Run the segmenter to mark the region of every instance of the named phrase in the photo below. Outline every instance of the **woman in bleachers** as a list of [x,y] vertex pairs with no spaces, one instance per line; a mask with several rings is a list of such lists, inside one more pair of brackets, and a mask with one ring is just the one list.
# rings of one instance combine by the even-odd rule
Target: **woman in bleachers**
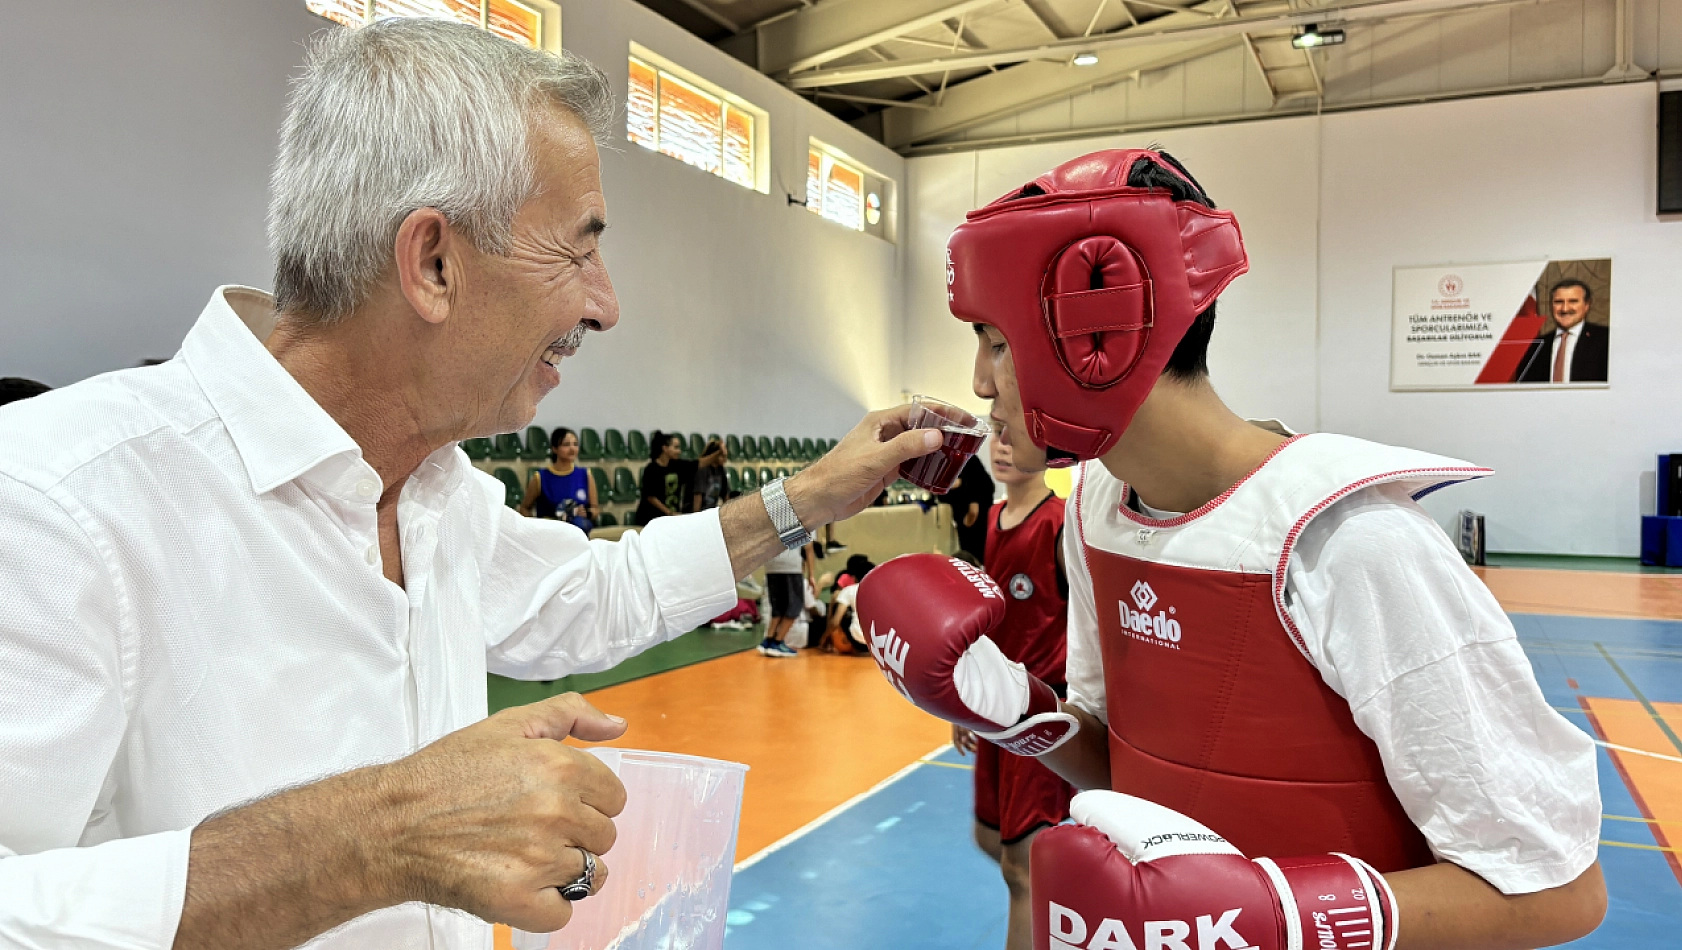
[[700,511],[720,506],[729,496],[727,472],[728,452],[723,442],[717,438],[707,442],[698,462],[694,477],[692,511]]
[[598,514],[597,486],[588,469],[577,465],[579,438],[573,430],[558,426],[551,435],[551,454],[549,463],[543,468],[532,472],[520,509],[524,515],[570,522],[587,533],[594,527]]
[[682,463],[683,442],[681,435],[665,433],[656,430],[650,438],[650,462],[644,468],[641,479],[641,498],[633,520],[638,525],[645,525],[658,517],[682,513],[687,502],[691,472]]

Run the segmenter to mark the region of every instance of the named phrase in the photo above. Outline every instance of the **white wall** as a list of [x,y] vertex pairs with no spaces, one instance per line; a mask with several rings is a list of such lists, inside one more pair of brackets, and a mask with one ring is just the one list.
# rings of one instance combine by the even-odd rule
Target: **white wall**
[[[0,237],[0,375],[25,375],[57,385],[172,353],[217,283],[270,286],[272,267],[263,232],[267,180],[288,80],[300,67],[304,40],[327,23],[305,12],[304,0],[179,0],[159,5],[93,0],[68,21],[51,3],[0,5]],[[760,195],[618,139],[602,156],[611,228],[605,248],[622,304],[622,323],[563,368],[563,386],[539,408],[539,423],[838,436],[865,410],[897,401],[895,347],[900,319],[901,245],[842,229],[786,202],[785,190],[804,196],[807,137],[813,134],[901,182],[903,161],[832,117],[630,0],[570,0],[563,4],[563,43],[603,66],[622,101],[631,39],[770,111],[774,171],[771,195]]]
[[[1656,453],[1682,447],[1678,413],[1682,336],[1675,280],[1682,257],[1682,223],[1655,218],[1656,100],[1654,86],[1645,84],[1465,101],[1335,116],[1325,121],[1321,290],[1323,419],[1325,428],[1473,459],[1497,469],[1497,478],[1449,492],[1427,503],[1440,516],[1462,506],[1488,513],[1490,545],[1496,550],[1633,555],[1639,550],[1640,473],[1653,471]],[[1588,392],[1392,393],[1387,390],[1391,265],[1538,259],[1612,258],[1610,389]]]
[[[944,309],[942,267],[944,238],[966,209],[1086,150],[1158,142],[1185,161],[1219,203],[1238,212],[1253,268],[1224,294],[1211,355],[1214,384],[1235,408],[1248,415],[1276,415],[1299,428],[1342,432],[1470,459],[1496,468],[1498,477],[1437,494],[1425,502],[1442,520],[1462,506],[1486,512],[1492,550],[1632,556],[1638,548],[1639,489],[1658,452],[1682,448],[1676,409],[1682,337],[1672,283],[1682,255],[1682,223],[1654,217],[1655,91],[1649,84],[1558,91],[1196,129],[912,159],[909,163],[911,226],[907,296],[907,380],[913,389],[942,393],[967,391],[969,338]],[[1567,392],[1391,393],[1388,388],[1391,269],[1396,266],[1537,258],[1613,258],[1611,389]]]
[[324,21],[307,13],[302,2],[182,0],[159,5],[96,0],[68,10],[55,3],[0,4],[0,197],[0,374],[37,378],[55,386],[172,353],[217,284],[236,282],[268,287],[273,269],[264,234],[267,172],[274,152],[288,78],[301,62],[301,42]]
[[563,26],[565,47],[605,66],[622,101],[626,79],[625,59],[631,40],[770,111],[773,170],[770,195],[750,191],[620,139],[602,158],[610,224],[605,252],[623,308],[620,328],[589,342],[584,355],[562,367],[563,383],[539,410],[539,423],[839,437],[866,411],[897,403],[902,246],[840,227],[786,201],[786,192],[804,198],[809,138],[814,136],[901,183],[904,179],[903,159],[758,73],[630,0],[590,0],[565,4]]

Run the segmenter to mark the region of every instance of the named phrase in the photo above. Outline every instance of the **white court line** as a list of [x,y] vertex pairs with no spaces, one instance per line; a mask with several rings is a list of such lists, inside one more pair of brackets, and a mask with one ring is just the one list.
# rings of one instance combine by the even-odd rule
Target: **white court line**
[[856,795],[831,809],[812,821],[737,863],[732,871],[739,872],[757,863],[764,858],[790,844],[826,823],[853,806],[906,776],[919,767],[952,747],[948,742],[937,748],[884,779],[869,789]]
[[1598,745],[1621,752],[1649,757],[1682,764],[1682,757],[1672,756],[1639,749],[1598,740],[1592,740]]

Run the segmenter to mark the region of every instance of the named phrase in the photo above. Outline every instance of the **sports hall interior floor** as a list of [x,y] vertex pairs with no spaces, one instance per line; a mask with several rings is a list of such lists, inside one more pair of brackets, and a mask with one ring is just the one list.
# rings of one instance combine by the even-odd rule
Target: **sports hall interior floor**
[[[596,705],[629,719],[632,728],[618,744],[703,755],[749,763],[726,941],[727,950],[912,950],[964,950],[1002,947],[1006,893],[995,868],[970,843],[970,766],[947,746],[948,727],[912,707],[892,691],[869,660],[804,652],[797,660],[770,660],[750,650],[759,631],[699,631],[610,672],[543,684],[492,683],[493,708],[571,688],[589,692]],[[1572,947],[1630,949],[1672,947],[1682,929],[1682,572],[1641,572],[1615,559],[1492,558],[1495,566],[1479,571],[1511,616],[1550,704],[1598,740],[1603,813],[1601,858],[1610,890],[1610,912],[1601,928]]]

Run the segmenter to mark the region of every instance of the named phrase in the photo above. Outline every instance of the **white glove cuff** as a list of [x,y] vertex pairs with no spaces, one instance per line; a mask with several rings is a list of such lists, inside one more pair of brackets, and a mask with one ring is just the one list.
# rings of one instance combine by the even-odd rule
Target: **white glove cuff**
[[960,700],[975,713],[1005,729],[1016,725],[1026,712],[1030,701],[1027,670],[1023,666],[1006,658],[990,638],[984,635],[971,644],[955,665],[953,678]]

